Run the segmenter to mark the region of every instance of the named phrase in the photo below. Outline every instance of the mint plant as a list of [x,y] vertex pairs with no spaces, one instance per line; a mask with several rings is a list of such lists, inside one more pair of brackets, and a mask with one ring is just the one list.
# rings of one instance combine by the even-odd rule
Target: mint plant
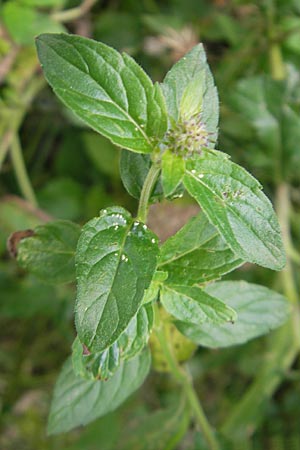
[[[37,39],[38,54],[46,78],[61,101],[85,123],[123,149],[120,164],[122,180],[129,193],[140,200],[135,218],[121,206],[108,207],[81,228],[67,221],[56,221],[37,227],[33,236],[23,238],[18,245],[18,262],[44,281],[55,283],[77,281],[75,320],[77,335],[72,348],[72,357],[67,360],[56,383],[49,419],[49,433],[65,432],[79,425],[83,425],[115,409],[142,385],[150,370],[152,350],[154,368],[169,371],[180,387],[178,407],[173,412],[183,419],[180,431],[161,448],[174,448],[193,421],[200,428],[209,449],[220,449],[216,435],[205,416],[193,386],[191,377],[182,362],[190,358],[197,345],[212,348],[237,345],[264,334],[284,323],[289,313],[288,303],[284,297],[264,287],[240,281],[217,281],[223,276],[248,261],[273,270],[281,270],[286,262],[279,226],[271,204],[258,181],[244,169],[231,161],[228,155],[215,149],[217,139],[219,104],[217,92],[202,45],[198,45],[170,69],[162,84],[152,82],[139,65],[129,56],[98,42],[81,37],[63,34],[42,34]],[[172,199],[186,190],[201,206],[201,212],[173,236],[160,246],[158,237],[146,226],[149,203],[164,198]],[[179,341],[187,351],[179,353],[176,346]],[[165,415],[169,421],[170,411]]]

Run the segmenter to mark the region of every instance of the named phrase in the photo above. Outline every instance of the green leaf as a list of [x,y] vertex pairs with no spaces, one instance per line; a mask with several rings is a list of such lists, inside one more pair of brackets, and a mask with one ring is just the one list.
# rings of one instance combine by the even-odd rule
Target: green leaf
[[201,155],[196,159],[187,162],[187,170],[184,179],[184,184],[189,193],[195,198],[212,224],[216,227],[227,243],[236,254],[241,259],[275,270],[281,270],[285,264],[285,255],[278,222],[271,204],[262,191],[259,182],[244,169],[225,158],[223,153],[216,152],[212,153],[204,148]]
[[211,140],[215,141],[217,137],[217,130],[219,110],[219,104],[217,92],[211,73],[206,60],[206,54],[201,43],[195,47],[172,67],[166,76],[162,85],[163,92],[165,96],[169,115],[175,123],[179,120],[181,112],[183,119],[189,118],[197,112],[201,112],[201,116],[206,129],[210,134]]
[[247,120],[255,132],[257,144],[255,151],[255,157],[251,159],[255,161],[259,158],[263,161],[264,169],[277,183],[278,177],[288,180],[298,180],[298,176],[300,168],[300,157],[298,149],[298,144],[300,136],[299,97],[300,78],[297,70],[291,66],[287,70],[287,77],[286,81],[275,81],[266,76],[260,76],[245,79],[240,81],[235,88],[233,95],[228,99],[233,108],[240,113],[243,118]]
[[37,37],[37,45],[38,53],[46,78],[59,98],[80,118],[88,125],[111,140],[116,145],[141,153],[150,153],[166,131],[167,123],[164,99],[159,85],[153,85],[150,79],[136,62],[126,54],[121,55],[115,50],[101,43],[78,36],[74,36],[63,34],[45,34]]
[[104,350],[112,344],[120,336],[136,313],[142,302],[145,290],[149,285],[156,267],[158,251],[157,237],[143,224],[134,220],[128,212],[122,208],[114,207],[102,211],[99,217],[93,219],[84,226],[79,241],[76,254],[77,282],[78,287],[75,317],[77,330],[80,340],[92,353]]
[[78,337],[77,336],[73,343],[72,350],[72,360],[74,373],[82,378],[90,380],[106,380],[112,376],[116,371],[121,363],[120,356],[120,349],[117,341],[105,350],[101,352],[89,354],[85,354],[84,349]]
[[151,304],[147,304],[142,306],[136,315],[134,316],[125,330],[121,335],[118,341],[123,360],[129,359],[133,357],[143,350],[147,343],[150,336],[150,333],[153,326],[153,309]]
[[64,31],[64,27],[60,24],[56,22],[48,15],[40,13],[29,6],[21,5],[14,1],[10,1],[5,4],[2,9],[2,15],[3,21],[10,35],[17,44],[24,45],[33,45],[34,37],[38,34],[46,32],[51,32],[55,33]]
[[180,230],[163,244],[160,250],[159,267],[169,273],[167,284],[181,284],[190,285],[202,283],[217,279],[241,265],[243,261],[235,255],[225,242],[216,229],[208,221],[204,214],[202,213],[192,219]]
[[160,271],[156,271],[153,276],[150,286],[146,289],[143,300],[143,304],[146,304],[154,301],[157,299],[159,292],[161,283],[167,279],[168,277],[168,273],[166,272]]
[[32,229],[41,224],[48,216],[39,210],[33,210],[28,207],[28,203],[20,198],[10,195],[2,198],[0,201],[0,253],[6,252],[6,243],[9,235],[17,230]]
[[83,379],[75,375],[73,370],[71,358],[67,360],[56,383],[48,423],[48,433],[53,434],[70,431],[69,430],[80,425],[84,425],[114,410],[126,400],[135,390],[139,388],[144,381],[150,369],[150,354],[148,349],[135,358],[124,362],[118,369],[112,378],[106,381],[92,381]]
[[233,322],[236,320],[236,314],[234,310],[213,296],[198,287],[194,287],[173,285],[171,286],[163,285],[160,294],[160,299],[163,305],[168,312],[179,320],[197,325],[206,322],[218,324],[230,321]]
[[167,408],[145,415],[140,418],[136,418],[132,425],[127,427],[121,435],[121,439],[117,446],[118,450],[147,450],[152,449],[161,450],[174,449],[184,436],[190,423],[190,417],[189,410],[183,398],[179,397],[177,400],[170,402]]
[[27,270],[43,281],[50,283],[65,283],[75,280],[75,252],[80,233],[80,226],[69,221],[59,220],[39,226],[34,230],[34,236],[22,239],[18,246],[18,262],[21,267]]
[[[152,164],[151,159],[149,155],[133,153],[132,151],[122,150],[121,154],[120,163],[120,172],[122,181],[124,186],[129,194],[139,200],[141,193],[146,177],[150,168]],[[159,180],[155,185],[150,198],[150,202],[154,202],[161,198],[163,194],[162,187]]]
[[161,176],[162,180],[162,184],[165,197],[168,197],[173,194],[176,189],[179,185],[183,177],[185,168],[185,163],[183,158],[175,154],[171,150],[167,150],[163,153],[162,160],[162,174]]
[[226,347],[243,343],[252,339],[265,334],[283,324],[287,319],[290,312],[290,308],[287,300],[282,296],[265,287],[244,282],[233,282],[230,281],[213,283],[206,288],[206,292],[224,302],[227,306],[235,309],[238,316],[236,322],[217,325],[205,323],[201,327],[177,321],[176,325],[180,332],[198,344],[209,348]]
[[116,341],[104,351],[96,353],[89,354],[83,351],[84,348],[77,336],[73,344],[73,351],[72,355],[73,367],[76,374],[87,379],[107,379],[112,376],[120,364],[122,360],[131,359],[143,350],[148,341],[153,324],[153,312],[152,305],[149,304],[141,307],[137,314],[132,318],[127,327]]

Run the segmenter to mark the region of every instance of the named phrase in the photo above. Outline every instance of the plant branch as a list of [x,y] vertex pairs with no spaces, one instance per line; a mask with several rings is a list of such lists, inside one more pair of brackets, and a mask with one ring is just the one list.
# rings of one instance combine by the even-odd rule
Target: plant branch
[[220,450],[220,446],[208,421],[193,386],[191,378],[184,368],[180,366],[174,355],[174,350],[171,342],[166,337],[163,325],[160,319],[160,315],[158,305],[154,304],[155,318],[155,323],[154,332],[160,344],[161,348],[170,368],[172,374],[174,378],[182,387],[189,405],[193,414],[195,421],[202,432],[210,450]]
[[0,143],[0,171],[6,157],[14,137],[16,135],[25,115],[28,108],[34,98],[41,89],[45,84],[44,78],[40,77],[35,77],[24,89],[24,94],[21,100],[21,104],[17,110],[12,108],[7,121],[8,123],[8,128],[3,137]]
[[18,135],[14,135],[11,145],[11,156],[13,165],[18,183],[21,191],[25,199],[29,201],[34,207],[38,206],[36,198],[27,172],[22,153],[22,151]]
[[150,168],[144,183],[141,194],[139,204],[137,215],[138,220],[145,223],[147,218],[150,197],[160,172],[160,166],[154,163]]
[[56,21],[59,22],[63,23],[72,21],[78,19],[86,14],[97,2],[97,0],[83,0],[83,1],[80,6],[66,10],[57,12],[51,14],[51,18]]
[[[253,383],[242,398],[237,404],[228,418],[225,422],[221,430],[224,435],[233,440],[244,439],[247,434],[254,432],[258,424],[261,412],[266,402],[274,393],[286,375],[298,354],[300,349],[300,324],[299,299],[295,282],[292,265],[289,255],[287,255],[287,263],[285,268],[281,273],[283,289],[285,295],[291,303],[292,309],[290,318],[286,325],[279,330],[272,337],[270,341],[270,349],[265,363],[258,374]],[[288,185],[283,183],[278,186],[276,197],[276,203],[278,216],[282,231],[283,240],[285,248],[291,247],[290,225],[289,218],[291,208]]]
[[276,207],[281,227],[282,235],[284,246],[287,250],[287,260],[285,268],[280,272],[284,292],[289,301],[292,303],[292,317],[291,315],[292,328],[294,332],[294,341],[296,348],[300,349],[300,310],[298,290],[296,285],[291,258],[288,253],[288,249],[293,248],[290,227],[290,216],[291,210],[290,189],[287,183],[282,183],[277,187],[276,198]]
[[270,69],[273,80],[284,80],[286,76],[286,70],[282,55],[280,43],[278,41],[278,32],[276,28],[274,17],[275,16],[274,5],[272,1],[268,2],[267,15],[267,22],[269,42],[269,51]]

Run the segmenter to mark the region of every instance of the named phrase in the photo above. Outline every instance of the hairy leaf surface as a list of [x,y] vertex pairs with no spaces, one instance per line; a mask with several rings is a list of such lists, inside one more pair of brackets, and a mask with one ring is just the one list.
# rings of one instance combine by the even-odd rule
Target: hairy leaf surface
[[168,277],[167,284],[186,284],[190,285],[202,283],[217,279],[241,265],[243,261],[235,255],[218,232],[216,228],[211,225],[205,215],[202,213],[192,219],[180,230],[163,244],[160,250],[159,267],[169,273]]
[[227,323],[215,325],[206,323],[201,325],[201,327],[181,322],[176,323],[177,328],[186,336],[193,341],[200,345],[213,348],[230,346],[244,343],[249,340],[267,333],[271,330],[280,326],[287,320],[290,310],[288,302],[284,297],[265,287],[245,282],[233,282],[230,281],[213,283],[206,288],[207,293],[217,298],[228,306],[235,309],[237,313],[237,320],[233,323]]
[[18,246],[18,262],[20,266],[32,273],[40,279],[49,283],[65,283],[75,280],[75,252],[80,233],[80,227],[75,223],[63,220],[59,220],[35,227],[33,236],[21,240]]
[[[210,134],[211,141],[214,142],[217,137],[217,130],[219,110],[219,104],[217,90],[214,84],[213,78],[207,63],[206,56],[202,44],[196,46],[173,66],[167,74],[162,85],[163,92],[165,96],[169,115],[173,121],[177,122],[181,114],[184,119],[188,119],[196,113],[201,113],[202,120],[205,125],[206,129]],[[198,107],[194,108],[196,103]]]
[[42,34],[37,39],[38,54],[47,80],[58,97],[80,118],[87,124],[97,131],[110,139],[113,143],[127,149],[141,153],[150,153],[164,134],[167,126],[164,98],[158,85],[153,85],[150,79],[137,63],[129,55],[121,54],[104,44],[78,36],[63,34]]
[[143,224],[134,220],[128,212],[122,208],[113,207],[102,211],[99,217],[93,219],[84,226],[78,244],[76,258],[77,276],[76,327],[80,340],[92,353],[104,350],[117,340],[136,313],[142,302],[145,290],[149,285],[156,267],[158,251],[157,237]]
[[275,270],[281,270],[285,264],[285,257],[279,225],[271,203],[262,191],[259,182],[244,169],[226,158],[222,153],[214,151],[213,153],[203,149],[202,155],[187,163],[187,170],[184,179],[184,184],[189,193],[195,198],[212,224],[216,227],[227,243],[236,254],[241,259]]
[[98,381],[86,380],[75,375],[73,370],[71,358],[67,360],[56,383],[48,423],[48,434],[54,434],[62,432],[66,432],[77,426],[86,424],[102,416],[115,409],[127,399],[144,381],[149,371],[151,358],[148,349],[136,357],[121,364],[113,377],[106,381]]
[[232,322],[236,320],[236,312],[218,299],[198,287],[181,286],[173,285],[171,286],[163,285],[160,294],[160,299],[163,305],[168,312],[178,319],[182,321],[198,325],[204,322],[218,323],[222,323],[230,321]]
[[106,349],[101,352],[86,354],[82,345],[78,337],[74,341],[73,346],[72,361],[75,374],[87,379],[101,379],[105,380],[111,377],[115,372],[123,360],[131,359],[143,350],[148,341],[153,324],[153,312],[152,305],[150,304],[141,307],[136,315],[132,318],[127,327],[116,341]]

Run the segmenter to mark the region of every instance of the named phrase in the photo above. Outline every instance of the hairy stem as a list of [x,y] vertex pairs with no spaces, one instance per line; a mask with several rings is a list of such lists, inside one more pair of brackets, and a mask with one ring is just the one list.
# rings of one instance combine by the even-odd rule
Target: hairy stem
[[153,164],[150,169],[145,180],[142,190],[140,198],[137,216],[138,220],[145,223],[147,218],[150,197],[160,172],[160,166],[156,164]]
[[35,207],[38,206],[36,198],[28,175],[24,161],[21,147],[18,135],[15,135],[12,140],[11,147],[11,157],[17,180],[19,186],[23,196],[27,200]]
[[180,366],[174,355],[174,350],[171,342],[166,337],[163,325],[160,319],[160,314],[157,304],[154,306],[155,310],[155,323],[154,332],[160,344],[160,346],[167,361],[174,379],[180,384],[182,388],[193,415],[195,422],[201,430],[210,450],[220,450],[220,446],[208,421],[195,391],[191,378],[185,369]]
[[[184,368],[180,366],[175,356],[172,343],[167,339],[162,321],[161,321],[159,309],[157,304],[154,305],[155,321],[154,332],[160,344],[161,348],[170,368],[172,374],[174,378],[182,388],[193,415],[195,421],[202,432],[210,450],[220,450],[220,446],[208,421],[203,410],[193,386],[192,379]],[[146,223],[148,212],[150,197],[161,170],[159,163],[153,163],[148,173],[143,186],[141,194],[137,216],[138,220]]]

